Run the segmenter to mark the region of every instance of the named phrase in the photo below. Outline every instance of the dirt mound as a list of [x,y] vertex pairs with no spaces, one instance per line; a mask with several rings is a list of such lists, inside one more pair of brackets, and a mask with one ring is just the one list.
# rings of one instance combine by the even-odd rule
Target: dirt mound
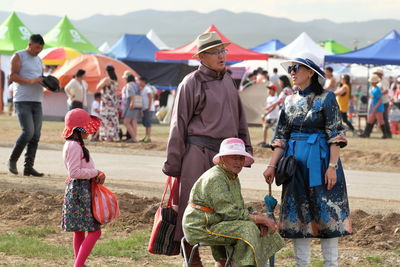
[[345,238],[346,241],[356,246],[369,248],[382,249],[394,249],[400,246],[400,214],[396,213],[390,213],[386,215],[370,215],[364,211],[357,210],[351,213],[353,224],[353,230],[354,234]]
[[[56,226],[60,224],[63,199],[63,194],[53,194],[42,192],[28,192],[16,190],[7,190],[5,191],[0,191],[0,220],[11,229],[24,226],[36,226],[51,225]],[[386,215],[371,215],[362,210],[356,210],[351,213],[354,234],[340,240],[351,246],[388,250],[394,249],[400,246],[400,213],[390,213]],[[159,205],[160,200],[156,198],[139,197],[128,193],[116,194],[120,204],[121,216],[116,220],[110,223],[107,227],[115,228],[123,231],[130,232],[146,225],[151,225],[156,211]],[[252,202],[247,204],[262,212],[264,208],[264,202]],[[279,205],[274,211],[279,211]]]
[[[61,221],[61,213],[63,201],[63,195],[59,194],[52,194],[41,192],[27,192],[15,190],[7,190],[0,192],[0,220],[8,225],[12,228],[26,226],[52,225],[55,226],[59,225]],[[156,210],[159,204],[160,199],[152,198],[139,197],[126,193],[121,194],[117,194],[120,206],[121,216],[116,220],[110,223],[107,227],[125,228],[124,230],[129,231],[136,229],[144,224],[151,224]]]

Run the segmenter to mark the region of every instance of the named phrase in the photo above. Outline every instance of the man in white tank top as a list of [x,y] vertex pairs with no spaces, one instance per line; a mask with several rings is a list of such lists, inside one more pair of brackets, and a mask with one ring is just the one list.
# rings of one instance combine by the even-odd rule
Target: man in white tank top
[[42,75],[43,69],[41,59],[37,56],[42,50],[44,45],[44,41],[41,35],[37,34],[32,34],[30,38],[28,46],[25,50],[18,51],[12,56],[11,63],[11,68],[10,81],[15,83],[13,100],[16,113],[22,129],[22,133],[17,140],[9,159],[8,164],[9,171],[14,174],[18,174],[17,166],[17,162],[25,147],[27,147],[25,158],[24,170],[23,174],[26,176],[43,176],[43,174],[36,171],[33,167],[41,131],[42,123],[42,102],[43,96]]

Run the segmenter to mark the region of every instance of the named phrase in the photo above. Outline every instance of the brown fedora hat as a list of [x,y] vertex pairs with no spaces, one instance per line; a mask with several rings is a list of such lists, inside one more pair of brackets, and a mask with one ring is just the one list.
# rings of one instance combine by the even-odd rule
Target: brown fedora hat
[[197,58],[200,53],[212,48],[215,47],[222,45],[225,47],[229,45],[231,43],[227,42],[222,42],[221,38],[219,36],[216,32],[208,32],[200,35],[196,38],[196,42],[197,50],[196,54],[193,55],[192,58]]

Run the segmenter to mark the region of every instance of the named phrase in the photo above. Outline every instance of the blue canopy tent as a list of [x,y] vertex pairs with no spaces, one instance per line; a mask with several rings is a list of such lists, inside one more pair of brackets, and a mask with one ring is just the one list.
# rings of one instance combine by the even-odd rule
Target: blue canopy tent
[[395,30],[391,30],[385,37],[374,43],[368,46],[361,49],[346,53],[342,54],[325,56],[325,62],[336,63],[350,63],[361,64],[384,65],[400,65],[400,34]]
[[275,51],[280,49],[287,45],[283,43],[277,39],[271,39],[271,40],[257,46],[251,49],[253,51],[261,53],[267,53]]
[[185,75],[196,69],[197,67],[188,66],[182,62],[165,60],[157,61],[155,59],[155,53],[159,50],[152,41],[149,40],[146,35],[130,34],[124,34],[110,49],[108,52],[111,56],[122,61],[136,71],[139,75],[147,78],[151,84],[162,90],[176,89],[178,85]]
[[155,52],[160,50],[144,35],[130,34],[124,34],[107,52],[112,56],[120,60],[142,61],[151,62],[155,62]]

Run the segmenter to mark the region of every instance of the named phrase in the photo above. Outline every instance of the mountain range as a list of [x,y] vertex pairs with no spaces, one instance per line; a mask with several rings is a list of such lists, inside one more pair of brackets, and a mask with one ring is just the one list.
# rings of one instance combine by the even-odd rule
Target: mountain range
[[[115,43],[123,33],[140,34],[145,34],[152,28],[169,47],[178,47],[184,45],[193,40],[213,23],[226,37],[244,47],[250,48],[274,38],[278,39],[285,43],[289,43],[302,32],[307,32],[315,42],[326,40],[335,40],[351,49],[363,47],[376,41],[384,36],[392,29],[400,30],[400,20],[391,19],[369,20],[371,21],[338,23],[324,19],[312,20],[305,22],[300,22],[285,18],[274,17],[261,14],[245,12],[235,13],[222,9],[207,13],[201,13],[193,11],[160,11],[148,9],[129,13],[122,15],[94,15],[84,19],[71,21],[77,29],[95,45],[99,46],[106,41],[111,45]],[[17,12],[17,14],[23,22],[32,32],[45,34],[60,21],[61,17],[49,15],[33,15]],[[9,12],[0,11],[0,24],[9,16]]]

